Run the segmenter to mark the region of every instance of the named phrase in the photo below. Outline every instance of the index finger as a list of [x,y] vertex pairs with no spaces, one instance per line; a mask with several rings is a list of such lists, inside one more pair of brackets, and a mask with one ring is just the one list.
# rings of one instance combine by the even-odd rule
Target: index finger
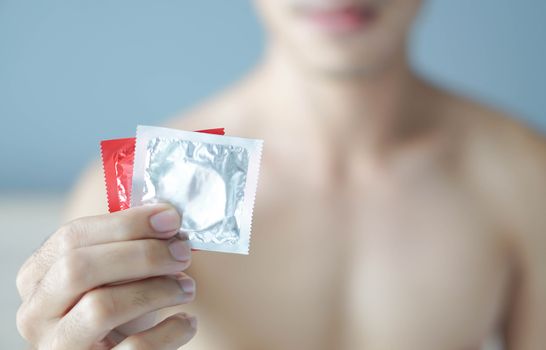
[[59,230],[52,237],[62,249],[69,250],[94,245],[106,243],[149,238],[157,238],[166,239],[174,236],[180,227],[181,223],[181,217],[175,208],[168,204],[158,204],[137,207],[109,214],[80,218],[66,224]]

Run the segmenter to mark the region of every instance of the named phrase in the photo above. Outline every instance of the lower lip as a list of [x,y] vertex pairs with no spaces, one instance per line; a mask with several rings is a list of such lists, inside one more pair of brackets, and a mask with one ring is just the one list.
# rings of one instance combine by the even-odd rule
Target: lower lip
[[377,17],[377,11],[370,9],[366,10],[356,9],[339,9],[341,10],[321,11],[313,11],[306,14],[306,16],[313,25],[321,30],[335,34],[349,34],[359,31],[368,27],[374,22]]

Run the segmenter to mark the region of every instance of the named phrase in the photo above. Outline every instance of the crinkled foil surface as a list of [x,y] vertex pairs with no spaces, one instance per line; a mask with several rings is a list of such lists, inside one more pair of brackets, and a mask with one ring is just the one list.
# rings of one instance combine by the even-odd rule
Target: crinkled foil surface
[[176,206],[182,215],[182,231],[187,234],[189,239],[205,243],[236,244],[240,235],[240,221],[242,216],[244,191],[249,160],[248,151],[241,147],[212,144],[175,139],[155,138],[150,140],[146,148],[143,203],[151,203],[167,201]]
[[133,171],[134,142],[130,145],[133,149],[129,149],[126,147],[122,148],[118,152],[114,154],[114,165],[116,173],[116,179],[117,191],[121,210],[128,209],[130,206],[129,194],[130,194]]

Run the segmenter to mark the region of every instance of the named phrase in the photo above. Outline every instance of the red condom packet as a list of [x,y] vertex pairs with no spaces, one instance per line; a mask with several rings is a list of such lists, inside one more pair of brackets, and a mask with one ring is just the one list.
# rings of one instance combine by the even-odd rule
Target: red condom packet
[[[105,140],[100,142],[101,148],[101,155],[104,173],[109,212],[114,212],[130,208],[131,199],[130,194],[132,186],[132,181],[134,161],[136,138],[123,138],[121,139]],[[221,135],[225,135],[224,128],[217,128],[213,129],[199,130],[197,132]]]

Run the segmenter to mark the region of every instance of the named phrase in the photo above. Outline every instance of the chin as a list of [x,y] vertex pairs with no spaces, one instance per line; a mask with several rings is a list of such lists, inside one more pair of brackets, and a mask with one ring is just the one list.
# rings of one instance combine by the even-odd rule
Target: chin
[[405,57],[405,53],[404,44],[398,44],[394,45],[385,45],[370,47],[364,47],[360,46],[347,50],[338,47],[318,48],[307,48],[300,46],[299,50],[293,50],[292,54],[298,56],[294,58],[308,71],[323,75],[326,77],[349,79],[365,78],[379,75],[395,64],[404,61]]

